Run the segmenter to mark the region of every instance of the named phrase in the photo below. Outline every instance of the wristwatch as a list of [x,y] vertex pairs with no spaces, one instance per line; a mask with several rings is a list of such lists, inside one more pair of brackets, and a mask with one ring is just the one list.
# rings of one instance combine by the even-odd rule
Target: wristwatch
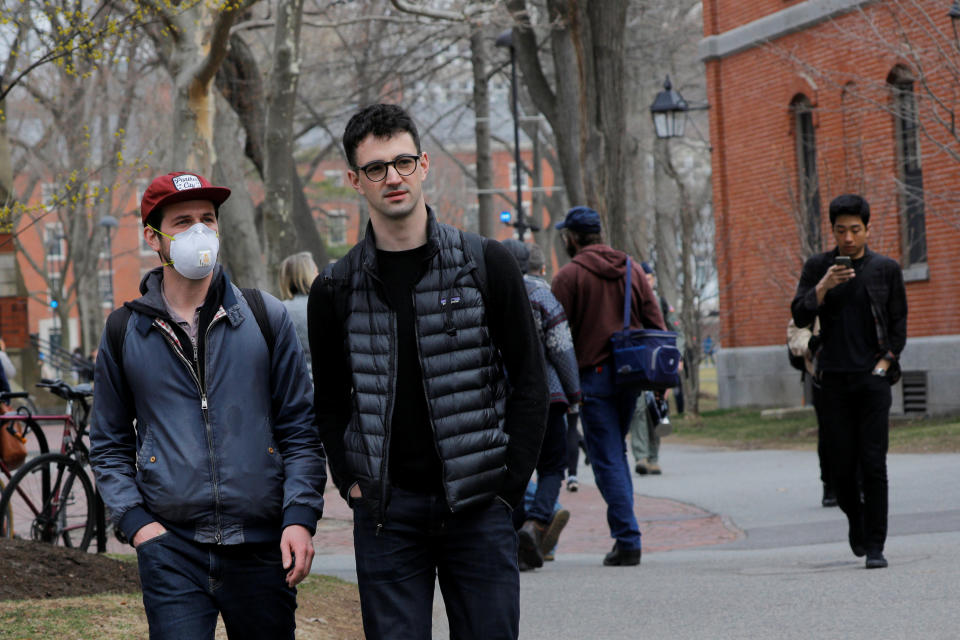
[[877,367],[872,371],[872,375],[883,377],[885,377],[887,372],[887,370],[883,368],[879,367]]

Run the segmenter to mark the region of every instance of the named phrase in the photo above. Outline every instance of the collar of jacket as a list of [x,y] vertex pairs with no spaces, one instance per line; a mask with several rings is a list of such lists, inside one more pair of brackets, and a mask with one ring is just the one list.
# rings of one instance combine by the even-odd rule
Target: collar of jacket
[[[363,253],[361,259],[364,269],[369,272],[375,274],[379,273],[376,256],[377,250],[374,231],[372,222],[368,220],[363,243]],[[439,227],[434,210],[427,204],[427,242],[428,250],[424,260],[431,260],[439,250]]]
[[[215,269],[211,284],[200,312],[199,326],[204,329],[222,306],[232,326],[236,326],[243,321],[238,298],[224,269],[218,264]],[[129,308],[139,313],[137,328],[143,336],[151,329],[154,318],[170,319],[163,301],[160,288],[163,278],[163,267],[157,267],[146,274],[141,283],[142,297],[124,304]]]

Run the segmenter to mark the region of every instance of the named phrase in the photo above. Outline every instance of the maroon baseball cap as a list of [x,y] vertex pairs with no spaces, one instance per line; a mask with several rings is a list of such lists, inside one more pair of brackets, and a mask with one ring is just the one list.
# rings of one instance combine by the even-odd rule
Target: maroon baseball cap
[[224,202],[231,194],[230,188],[214,186],[206,179],[198,174],[180,171],[171,173],[155,178],[143,194],[140,207],[143,225],[146,225],[148,217],[156,210],[165,205],[192,200],[209,200],[217,207]]

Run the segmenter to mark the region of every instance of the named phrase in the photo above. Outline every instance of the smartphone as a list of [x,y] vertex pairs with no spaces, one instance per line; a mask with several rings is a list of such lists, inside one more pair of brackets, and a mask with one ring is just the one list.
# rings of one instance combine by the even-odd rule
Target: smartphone
[[845,268],[852,268],[852,262],[851,257],[847,256],[837,255],[834,260],[834,264],[841,266]]

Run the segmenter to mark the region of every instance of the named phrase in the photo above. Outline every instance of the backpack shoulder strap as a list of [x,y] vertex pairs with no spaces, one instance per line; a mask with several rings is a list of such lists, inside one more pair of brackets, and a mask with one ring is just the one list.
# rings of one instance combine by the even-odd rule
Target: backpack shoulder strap
[[260,290],[255,288],[240,288],[250,307],[256,321],[267,344],[270,356],[272,361],[275,341],[275,336],[273,328],[269,321],[264,301]]
[[122,361],[124,344],[126,335],[126,326],[131,315],[131,310],[125,306],[121,306],[109,314],[105,327],[106,340],[114,359],[121,371],[123,370],[123,365]]
[[461,231],[462,246],[468,261],[472,261],[476,268],[474,272],[476,284],[485,303],[489,299],[488,292],[487,272],[485,258],[485,247],[487,239],[483,236],[474,233]]

